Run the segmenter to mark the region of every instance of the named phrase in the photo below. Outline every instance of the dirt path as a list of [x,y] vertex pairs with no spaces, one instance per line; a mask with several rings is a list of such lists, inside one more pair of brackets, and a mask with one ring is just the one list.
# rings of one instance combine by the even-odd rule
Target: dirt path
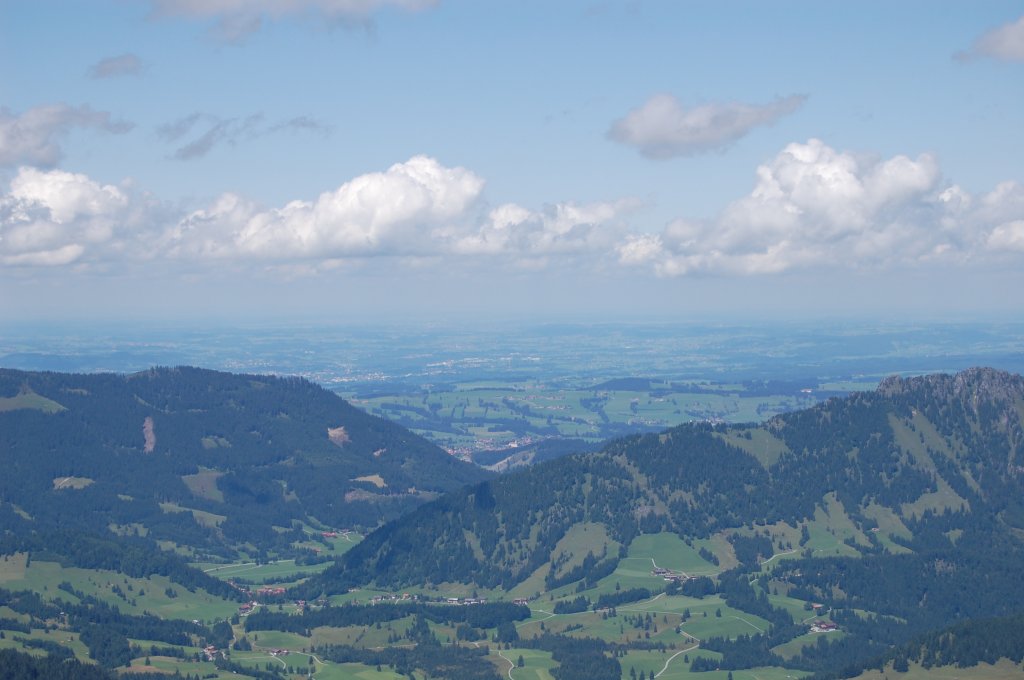
[[764,567],[763,566],[769,563],[778,557],[793,554],[797,552],[796,548],[791,550],[773,554],[771,557],[761,563],[760,566]]
[[667,659],[662,669],[654,675],[655,679],[659,677],[668,670],[670,664],[675,658],[699,647],[699,643],[679,651],[674,654]]
[[507,673],[509,680],[513,680],[512,672],[515,667],[515,665],[509,658],[505,656],[502,650],[498,649],[497,652],[500,657],[504,660],[509,663],[509,668]]

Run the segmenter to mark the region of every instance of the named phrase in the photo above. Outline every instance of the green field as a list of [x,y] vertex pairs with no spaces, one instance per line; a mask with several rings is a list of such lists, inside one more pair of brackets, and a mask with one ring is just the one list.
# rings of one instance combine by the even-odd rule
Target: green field
[[271,579],[275,580],[293,577],[303,573],[309,574],[319,572],[331,565],[331,561],[314,565],[296,565],[294,560],[289,559],[260,564],[253,562],[221,565],[206,563],[198,563],[194,565],[213,576],[225,580],[240,578],[259,584]]
[[505,675],[515,680],[555,680],[550,671],[558,665],[551,657],[551,653],[540,650],[530,649],[513,648],[501,651],[504,659],[508,659],[511,664],[517,664],[520,657],[524,660],[523,666],[514,668]]
[[632,559],[651,559],[651,567],[655,566],[681,572],[691,576],[719,573],[720,568],[702,558],[698,553],[699,546],[695,547],[687,544],[675,534],[667,533],[641,535],[635,538],[630,545],[628,555]]
[[[220,598],[198,589],[192,592],[162,576],[155,575],[147,578],[132,578],[114,571],[80,569],[75,567],[64,567],[57,563],[32,560],[30,566],[18,568],[16,557],[7,561],[0,560],[0,585],[9,590],[31,590],[41,594],[46,599],[60,599],[74,603],[78,601],[77,597],[57,587],[63,582],[68,582],[76,590],[119,608],[124,613],[141,614],[146,611],[165,618],[179,618],[213,621],[226,619],[237,611],[237,603]],[[168,590],[175,592],[174,598],[168,595]]]
[[0,412],[10,411],[22,409],[27,409],[38,410],[48,414],[51,414],[66,410],[65,407],[57,402],[37,394],[30,389],[25,388],[18,394],[12,397],[0,397]]

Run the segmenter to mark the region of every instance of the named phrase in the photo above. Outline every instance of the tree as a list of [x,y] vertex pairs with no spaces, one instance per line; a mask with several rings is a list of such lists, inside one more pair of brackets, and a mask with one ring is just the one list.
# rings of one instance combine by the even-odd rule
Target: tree
[[525,665],[525,661],[523,656],[519,654],[516,664],[518,668],[523,668]]

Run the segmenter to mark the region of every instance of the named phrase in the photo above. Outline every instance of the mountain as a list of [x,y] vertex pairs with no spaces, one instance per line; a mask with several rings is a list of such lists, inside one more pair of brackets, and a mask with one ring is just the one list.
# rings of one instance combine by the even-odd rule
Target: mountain
[[[1019,582],[1024,556],[1024,378],[988,369],[883,382],[879,388],[746,427],[696,424],[613,441],[597,452],[558,458],[498,477],[458,462],[406,431],[354,410],[335,396],[302,380],[233,375],[190,369],[158,369],[126,377],[0,372],[0,502],[0,582],[29,590],[0,590],[0,629],[23,650],[90,658],[106,666],[156,667],[201,675],[291,676],[297,668],[451,678],[506,678],[511,665],[544,668],[560,680],[647,677],[744,670],[761,678],[812,672],[824,678],[931,668],[982,661],[1019,674],[1018,634],[1024,598]],[[394,517],[335,560],[312,552],[328,527],[371,526]],[[302,662],[267,663],[268,654],[289,651]],[[45,636],[53,628],[78,645],[77,652]],[[282,556],[298,557],[294,563],[261,564]]]
[[68,530],[104,539],[140,536],[191,552],[193,556],[285,551],[311,528],[371,528],[447,491],[487,478],[490,473],[455,459],[422,438],[398,426],[358,410],[334,394],[302,379],[225,373],[182,367],[154,369],[133,375],[100,374],[84,375],[0,370],[0,462],[5,472],[0,478],[0,521],[8,537]]
[[[598,453],[566,457],[456,491],[378,529],[333,567],[306,585],[306,592],[341,590],[355,583],[373,582],[388,588],[459,582],[523,593],[523,587],[560,594],[571,584],[583,595],[614,571],[637,537],[666,531],[677,535],[693,548],[717,543],[717,555],[701,554],[723,565],[707,590],[761,608],[747,582],[763,579],[762,588],[832,608],[852,635],[828,648],[830,662],[883,651],[885,646],[960,619],[1024,612],[1024,596],[1016,586],[1024,551],[1024,378],[990,369],[971,369],[958,374],[884,380],[876,391],[833,399],[807,410],[779,416],[759,426],[684,425],[656,435],[633,436],[612,442]],[[815,671],[824,662],[811,651],[793,666]],[[835,549],[816,549],[823,531],[831,534]],[[767,578],[763,562],[782,556]]]

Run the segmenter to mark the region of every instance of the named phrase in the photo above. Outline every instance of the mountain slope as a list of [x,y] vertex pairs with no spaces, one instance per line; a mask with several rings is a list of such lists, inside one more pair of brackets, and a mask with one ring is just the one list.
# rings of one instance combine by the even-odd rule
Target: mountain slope
[[[903,545],[916,538],[951,545],[950,537],[968,529],[1017,536],[1024,527],[1024,429],[1024,379],[989,369],[972,369],[956,375],[887,380],[875,391],[832,400],[808,410],[777,417],[761,426],[717,427],[702,424],[681,426],[659,435],[634,436],[613,442],[599,453],[565,458],[455,492],[378,530],[346,556],[345,565],[326,574],[320,584],[328,590],[356,581],[392,586],[458,581],[509,588],[559,560],[554,548],[572,527],[584,522],[602,524],[613,541],[624,547],[638,534],[667,530],[692,539],[720,534],[730,539],[740,563],[767,557],[778,543],[795,543],[801,531],[819,514],[842,515],[851,528],[848,542],[853,553],[912,551]],[[602,545],[594,545],[592,564],[615,560]],[[944,517],[944,534],[933,537],[935,516]],[[756,525],[765,536],[758,542],[752,534]]]
[[133,375],[74,375],[0,370],[0,461],[6,473],[0,477],[0,516],[7,531],[22,534],[50,527],[76,528],[94,534],[138,534],[211,553],[242,545],[255,549],[281,548],[303,536],[292,529],[294,521],[334,527],[372,527],[446,491],[488,477],[488,473],[455,459],[422,438],[384,420],[363,413],[335,395],[302,379],[230,374],[191,368],[160,368]]

